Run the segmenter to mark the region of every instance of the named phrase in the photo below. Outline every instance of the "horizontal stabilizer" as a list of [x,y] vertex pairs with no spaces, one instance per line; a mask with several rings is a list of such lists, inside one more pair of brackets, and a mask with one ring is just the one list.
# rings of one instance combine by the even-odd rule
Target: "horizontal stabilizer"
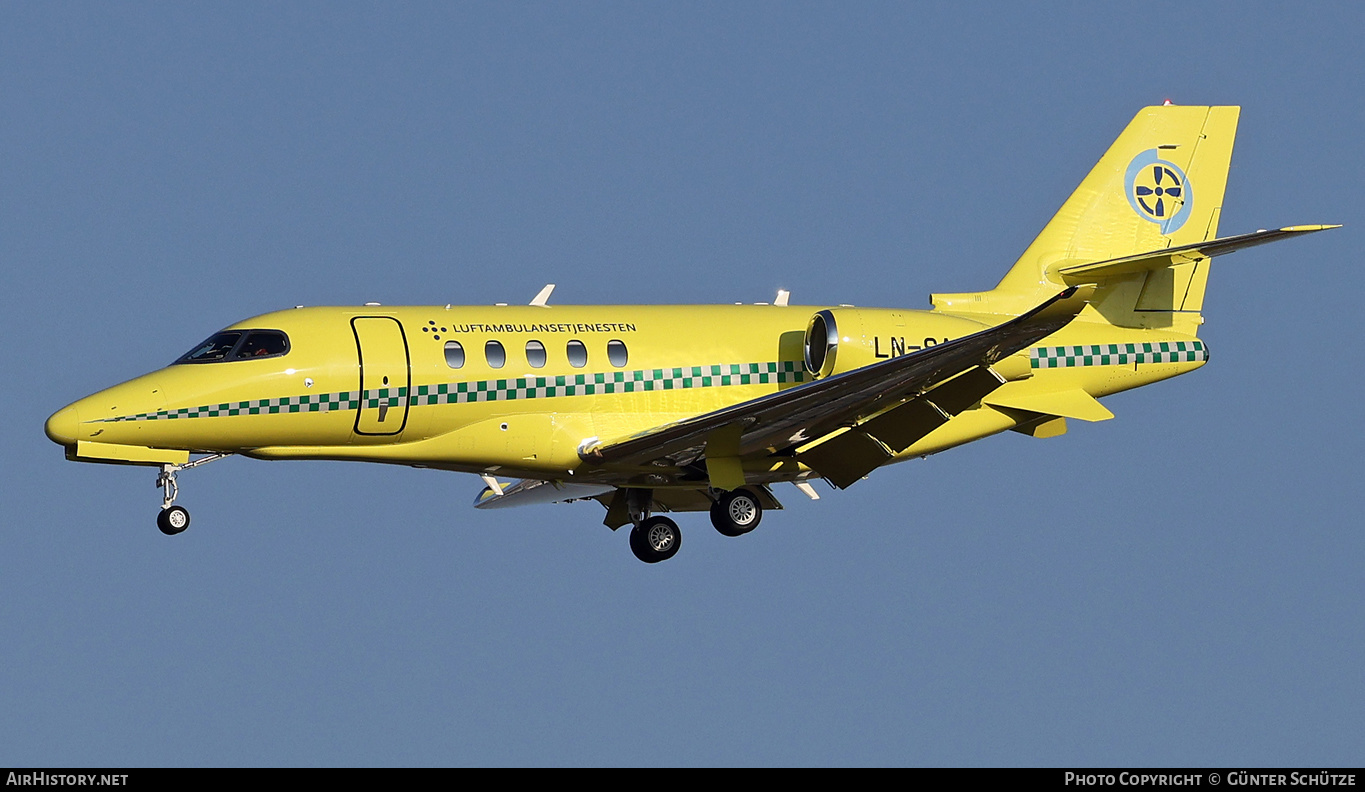
[[1115,416],[1096,399],[1084,390],[1074,389],[1040,394],[1025,393],[1015,396],[998,392],[989,396],[984,400],[987,405],[1027,411],[1047,415],[1071,418],[1093,422],[1111,419]]
[[1062,281],[1068,285],[1092,283],[1102,279],[1190,263],[1247,248],[1323,230],[1341,227],[1337,225],[1300,225],[1199,242],[1102,261],[1062,266],[1055,271]]

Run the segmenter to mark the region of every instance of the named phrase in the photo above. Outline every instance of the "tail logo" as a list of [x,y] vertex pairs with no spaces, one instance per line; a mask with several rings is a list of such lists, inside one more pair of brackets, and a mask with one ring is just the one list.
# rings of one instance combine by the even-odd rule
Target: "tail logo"
[[1188,218],[1193,204],[1192,188],[1186,175],[1181,168],[1173,163],[1160,159],[1156,149],[1149,149],[1138,154],[1130,163],[1126,171],[1125,186],[1126,195],[1131,207],[1143,219],[1160,225],[1162,234],[1167,235],[1181,228]]

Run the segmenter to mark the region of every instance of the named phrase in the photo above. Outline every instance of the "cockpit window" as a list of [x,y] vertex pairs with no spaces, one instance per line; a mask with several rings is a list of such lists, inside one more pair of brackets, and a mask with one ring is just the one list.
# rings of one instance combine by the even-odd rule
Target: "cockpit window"
[[288,340],[282,332],[266,330],[249,331],[246,338],[238,347],[235,353],[235,359],[243,359],[283,355],[288,351]]
[[214,362],[227,359],[244,334],[240,332],[223,332],[214,335],[180,358],[177,362],[181,363],[196,362]]
[[175,363],[206,363],[280,356],[288,353],[290,346],[286,334],[276,330],[235,330],[217,333],[178,359]]

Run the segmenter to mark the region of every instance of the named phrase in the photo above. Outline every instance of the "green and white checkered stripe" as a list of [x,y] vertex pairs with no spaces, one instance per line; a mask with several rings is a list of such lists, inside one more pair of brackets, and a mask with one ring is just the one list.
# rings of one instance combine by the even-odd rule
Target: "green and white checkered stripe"
[[799,363],[782,362],[718,365],[682,368],[627,371],[547,377],[530,377],[445,384],[418,387],[410,402],[413,406],[426,405],[627,393],[738,385],[794,383],[804,381],[806,373]]
[[1031,368],[1050,368],[1084,366],[1124,365],[1135,363],[1166,363],[1206,361],[1208,357],[1206,348],[1200,340],[1189,341],[1075,346],[1043,347],[1035,348],[1030,351]]
[[[360,405],[360,392],[343,392],[341,393],[308,395],[214,404],[190,408],[184,408],[103,419],[106,422],[136,421],[306,412],[325,412],[339,410],[356,410]],[[377,407],[381,400],[386,400],[392,406],[396,406],[407,388],[366,391],[368,406]]]
[[407,388],[390,388],[328,394],[321,394],[216,404],[103,419],[108,422],[162,420],[210,417],[330,411],[359,409],[363,400],[366,408],[377,408],[382,404],[397,408],[405,397],[411,406],[500,401],[758,384],[782,384],[802,382],[809,378],[799,362],[776,362],[718,365],[665,369],[627,371],[547,377],[527,377],[418,386],[409,397]]

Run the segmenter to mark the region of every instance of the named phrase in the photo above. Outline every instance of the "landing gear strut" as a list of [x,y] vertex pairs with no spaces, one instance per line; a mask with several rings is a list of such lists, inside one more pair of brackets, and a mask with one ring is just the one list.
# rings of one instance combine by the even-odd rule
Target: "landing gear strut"
[[650,515],[653,503],[652,490],[647,489],[631,488],[624,491],[625,503],[633,526],[629,539],[631,550],[639,560],[651,564],[670,559],[677,553],[681,543],[681,533],[677,524],[669,518]]
[[173,505],[178,493],[178,485],[176,481],[176,474],[181,471],[224,458],[230,454],[213,454],[190,461],[182,465],[163,464],[156,480],[156,486],[163,489],[163,507],[157,518],[157,525],[161,532],[169,536],[181,533],[189,526],[190,518],[188,510],[181,506]]

